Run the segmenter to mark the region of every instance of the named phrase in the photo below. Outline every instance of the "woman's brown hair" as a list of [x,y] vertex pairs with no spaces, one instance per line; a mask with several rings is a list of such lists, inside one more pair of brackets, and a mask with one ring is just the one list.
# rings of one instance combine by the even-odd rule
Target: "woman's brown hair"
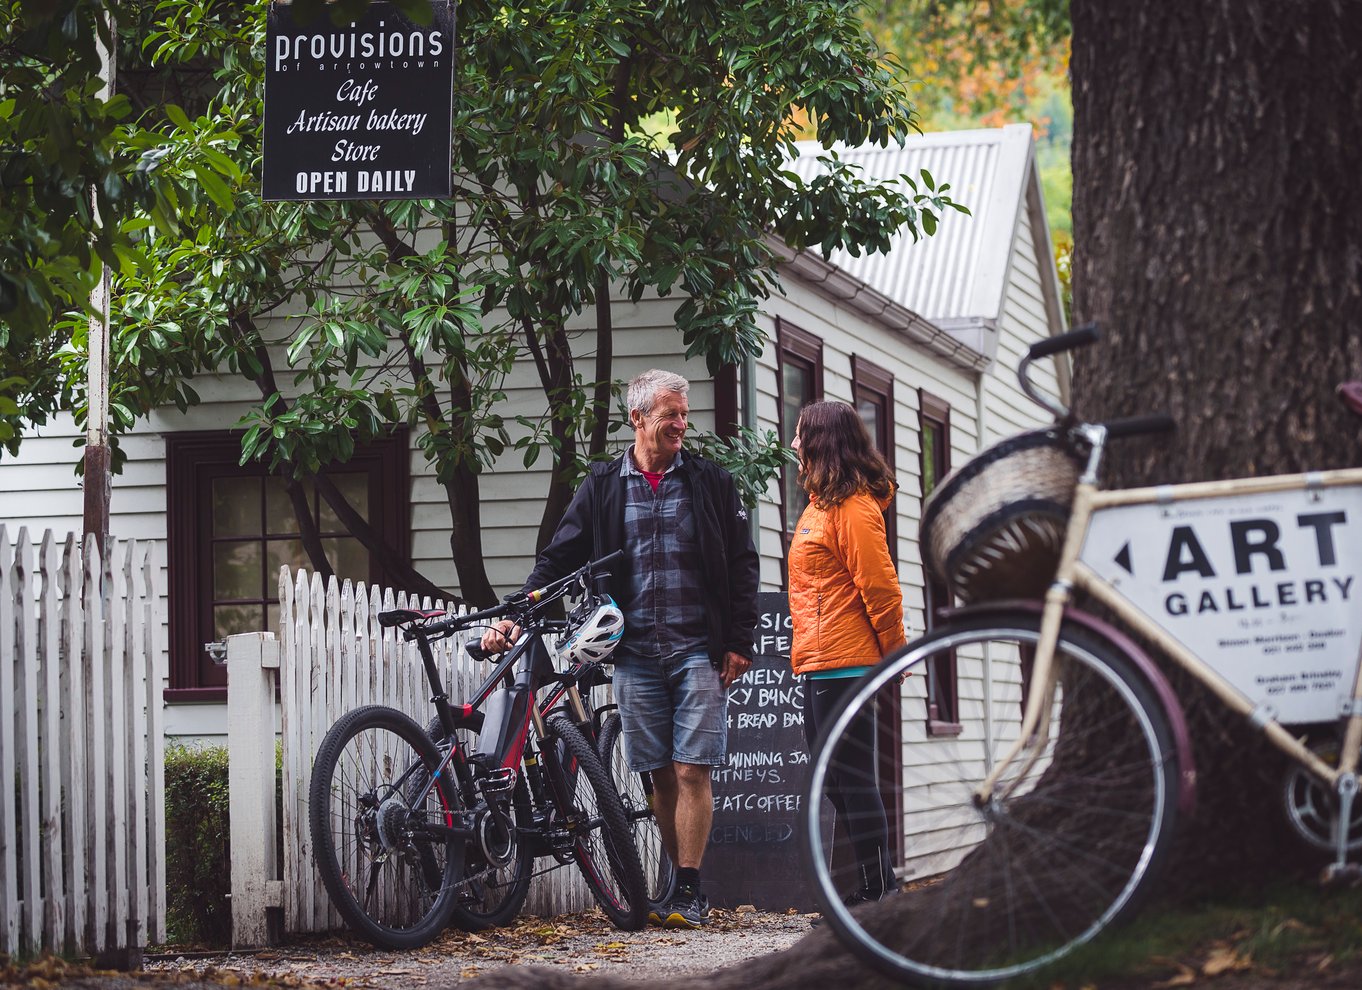
[[804,406],[799,416],[800,456],[799,481],[814,502],[823,507],[835,506],[863,488],[882,501],[894,490],[892,473],[880,452],[874,448],[864,424],[853,407],[843,402],[820,401]]

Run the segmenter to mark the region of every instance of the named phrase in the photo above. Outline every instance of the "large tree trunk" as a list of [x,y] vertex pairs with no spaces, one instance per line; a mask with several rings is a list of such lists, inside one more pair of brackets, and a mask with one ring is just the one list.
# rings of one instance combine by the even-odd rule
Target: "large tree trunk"
[[[1315,0],[1200,0],[1174,5],[1114,4],[1095,0],[1073,0],[1074,319],[1101,324],[1102,343],[1077,357],[1076,392],[1081,413],[1098,418],[1166,410],[1179,421],[1175,438],[1118,443],[1110,453],[1106,481],[1113,486],[1244,476],[1362,464],[1362,430],[1331,394],[1340,379],[1362,376],[1362,18],[1353,4]],[[1201,884],[1281,861],[1265,846],[1280,815],[1274,792],[1254,789],[1281,771],[1282,763],[1243,725],[1182,678],[1174,682],[1191,715],[1197,761],[1203,771],[1198,813],[1184,839],[1183,867],[1169,873]]]

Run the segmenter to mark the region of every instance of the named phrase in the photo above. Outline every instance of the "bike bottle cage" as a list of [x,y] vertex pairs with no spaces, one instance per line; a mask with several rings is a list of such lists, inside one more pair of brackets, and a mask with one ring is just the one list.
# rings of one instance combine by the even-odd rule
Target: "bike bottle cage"
[[427,620],[445,615],[445,610],[437,610],[425,611],[409,609],[395,609],[381,612],[378,616],[379,624],[384,627],[390,627],[418,620]]
[[1340,384],[1337,388],[1337,393],[1346,406],[1355,414],[1362,415],[1362,381],[1348,381]]

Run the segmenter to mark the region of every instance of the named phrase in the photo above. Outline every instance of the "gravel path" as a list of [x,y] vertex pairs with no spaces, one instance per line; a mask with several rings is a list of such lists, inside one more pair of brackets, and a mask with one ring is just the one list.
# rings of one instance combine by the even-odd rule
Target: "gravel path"
[[452,929],[423,950],[401,953],[377,950],[366,944],[336,937],[313,939],[258,952],[216,956],[166,954],[147,959],[146,969],[187,977],[192,973],[233,974],[245,982],[263,976],[287,982],[341,982],[355,987],[444,986],[486,975],[506,966],[549,966],[577,974],[605,973],[642,980],[712,971],[787,948],[811,932],[807,915],[773,914],[740,908],[735,912],[713,910],[710,924],[697,932],[649,928],[632,934],[615,929],[598,910],[549,918],[523,918],[514,926],[473,935]]

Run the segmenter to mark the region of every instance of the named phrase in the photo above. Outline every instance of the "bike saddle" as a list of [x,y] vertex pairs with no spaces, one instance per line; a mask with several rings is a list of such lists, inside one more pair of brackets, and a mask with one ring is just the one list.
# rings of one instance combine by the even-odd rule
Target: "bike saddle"
[[1358,415],[1362,415],[1362,381],[1350,381],[1341,383],[1336,390],[1340,398],[1351,411]]
[[384,627],[390,627],[413,621],[434,618],[445,614],[444,610],[437,610],[425,611],[410,609],[395,609],[381,612],[378,616],[379,624]]

